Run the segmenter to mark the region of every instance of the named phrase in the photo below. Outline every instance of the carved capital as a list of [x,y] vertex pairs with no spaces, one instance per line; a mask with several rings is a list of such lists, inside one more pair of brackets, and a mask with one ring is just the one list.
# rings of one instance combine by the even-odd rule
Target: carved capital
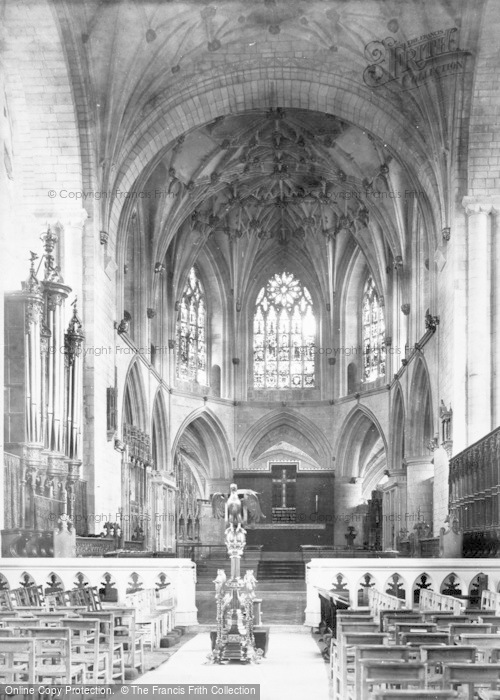
[[464,208],[467,215],[468,216],[479,214],[483,214],[488,215],[494,212],[500,211],[500,196],[467,196],[462,199],[462,205]]

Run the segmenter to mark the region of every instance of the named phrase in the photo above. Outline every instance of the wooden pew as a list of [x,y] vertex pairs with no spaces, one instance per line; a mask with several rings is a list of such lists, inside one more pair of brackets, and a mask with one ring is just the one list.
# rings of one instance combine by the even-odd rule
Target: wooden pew
[[[387,685],[410,686],[420,688],[424,688],[425,678],[425,664],[417,662],[389,662],[369,660],[360,660],[361,693],[358,700],[370,700],[377,691],[377,686]],[[383,688],[378,688],[379,692]]]
[[420,613],[409,610],[402,609],[397,611],[389,610],[380,610],[380,629],[384,632],[394,630],[394,626],[396,622],[420,622],[424,621]]
[[497,633],[500,629],[500,616],[490,615],[486,615],[478,618],[478,623],[492,624],[492,632]]
[[471,624],[457,623],[459,624],[452,623],[449,627],[450,640],[453,642],[458,640],[461,635],[471,633],[488,635],[493,633],[493,629],[491,624],[481,624],[475,623]]
[[395,623],[394,638],[396,644],[400,644],[403,635],[407,633],[416,632],[437,632],[437,626],[435,623],[409,622],[398,622]]
[[358,645],[353,648],[354,652],[354,668],[350,678],[349,675],[349,668],[347,669],[346,692],[346,698],[349,700],[357,700],[361,695],[361,677],[360,668],[362,660],[375,660],[389,662],[409,662],[409,647],[398,645]]
[[330,664],[330,676],[333,680],[335,697],[339,700],[345,700],[344,687],[346,681],[347,667],[353,660],[349,658],[349,654],[353,656],[354,652],[352,648],[358,645],[383,645],[388,644],[389,638],[388,634],[369,632],[358,633],[354,632],[345,632],[337,639],[332,639],[331,643]]
[[380,620],[380,614],[382,610],[399,610],[405,607],[404,601],[393,596],[381,592],[375,589],[371,588],[368,593],[369,597],[369,607],[372,615],[376,620]]
[[469,700],[473,700],[475,691],[481,686],[487,686],[494,690],[500,689],[500,664],[473,664],[452,663],[444,665],[443,676],[443,681],[445,686],[452,687],[460,686],[465,687],[467,693],[465,697]]
[[472,634],[468,633],[460,635],[460,644],[464,646],[471,645],[477,647],[477,661],[487,663],[491,658],[493,653],[500,648],[500,635],[494,634],[487,635],[481,634]]
[[492,611],[496,615],[500,615],[500,593],[493,592],[488,590],[483,590],[481,596],[481,611]]
[[17,629],[20,629],[28,627],[41,626],[40,620],[34,616],[30,617],[25,617],[17,616],[19,617],[8,618],[4,618],[2,622],[4,627],[9,627]]
[[434,686],[443,687],[443,663],[474,663],[476,658],[477,650],[474,646],[424,646],[419,647],[420,655],[420,661],[426,665],[426,686]]
[[465,607],[464,603],[456,597],[441,594],[425,589],[427,590],[421,590],[419,601],[419,609],[421,612],[436,611],[449,611],[457,615],[461,614]]
[[8,638],[10,639],[0,639],[0,682],[4,684],[19,683],[35,683],[35,644],[33,639]]
[[407,632],[402,635],[400,644],[405,645],[414,646],[431,645],[449,645],[449,634],[445,632]]

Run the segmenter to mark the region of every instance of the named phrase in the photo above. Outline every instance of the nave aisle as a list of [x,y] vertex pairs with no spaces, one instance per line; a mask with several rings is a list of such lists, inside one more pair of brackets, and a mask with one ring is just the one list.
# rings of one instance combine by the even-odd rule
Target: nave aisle
[[224,683],[233,684],[260,683],[260,700],[304,700],[309,697],[318,700],[330,700],[333,696],[328,678],[328,666],[323,660],[313,637],[307,631],[284,631],[283,627],[271,628],[268,655],[260,664],[241,664],[232,662],[224,665],[204,665],[210,650],[209,634],[204,632],[197,635],[187,643],[165,663],[141,677],[140,684],[174,684],[181,683],[196,684],[209,683],[219,684]]

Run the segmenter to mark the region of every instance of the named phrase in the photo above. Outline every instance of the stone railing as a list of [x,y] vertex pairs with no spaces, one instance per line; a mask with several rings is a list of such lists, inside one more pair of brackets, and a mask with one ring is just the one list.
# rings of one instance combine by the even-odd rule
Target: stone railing
[[407,608],[414,608],[417,591],[430,590],[439,594],[449,590],[451,577],[457,595],[462,602],[468,595],[472,598],[477,592],[474,582],[480,573],[488,577],[488,589],[496,593],[500,588],[500,569],[495,559],[448,559],[440,558],[421,560],[410,558],[401,558],[394,561],[370,559],[360,560],[314,559],[306,564],[307,604],[305,612],[305,624],[311,627],[317,627],[321,619],[320,600],[318,596],[318,589],[326,590],[333,594],[348,595],[351,608],[368,607],[368,590],[373,588],[384,594],[398,592],[397,596]]
[[185,559],[109,559],[95,558],[89,559],[71,558],[55,560],[41,559],[2,559],[0,561],[0,570],[6,579],[11,589],[18,588],[27,571],[33,580],[32,584],[46,586],[55,573],[60,580],[60,584],[63,590],[70,590],[84,579],[89,586],[96,586],[100,592],[106,589],[115,591],[114,600],[120,605],[125,605],[132,584],[138,590],[159,589],[168,582],[168,594],[175,603],[175,624],[180,626],[197,625],[197,610],[195,602],[195,593],[196,571],[194,563]]

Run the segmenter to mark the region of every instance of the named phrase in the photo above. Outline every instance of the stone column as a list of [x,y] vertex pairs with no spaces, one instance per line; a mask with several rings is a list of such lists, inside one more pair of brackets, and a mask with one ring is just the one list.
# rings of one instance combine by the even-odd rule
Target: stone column
[[415,524],[424,522],[431,525],[433,521],[433,486],[431,481],[434,476],[434,466],[432,462],[432,457],[419,456],[405,459],[407,466],[407,499],[405,519],[406,521],[405,526],[411,534]]
[[467,320],[467,443],[472,444],[491,430],[491,309],[491,251],[490,246],[492,202],[475,197],[466,197],[462,202],[468,216],[467,247],[468,271]]

